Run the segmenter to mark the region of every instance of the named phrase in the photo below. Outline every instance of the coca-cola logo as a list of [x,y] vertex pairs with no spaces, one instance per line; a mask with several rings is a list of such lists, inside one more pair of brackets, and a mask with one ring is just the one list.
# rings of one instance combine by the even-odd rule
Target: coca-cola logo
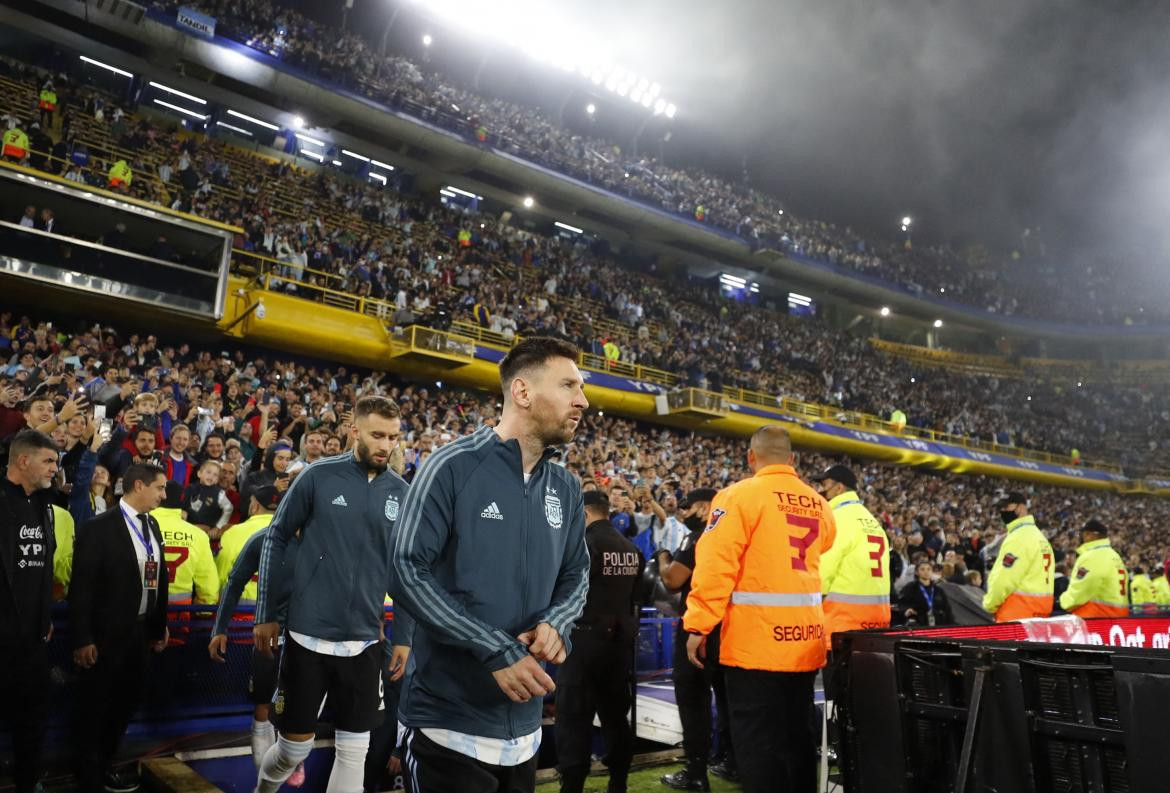
[[38,540],[43,539],[43,534],[40,526],[26,526],[22,525],[18,532],[19,540]]

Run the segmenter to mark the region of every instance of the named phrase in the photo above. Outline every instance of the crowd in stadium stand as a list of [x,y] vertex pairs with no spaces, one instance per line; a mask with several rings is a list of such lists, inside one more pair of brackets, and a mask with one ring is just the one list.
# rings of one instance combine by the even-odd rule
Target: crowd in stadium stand
[[[236,246],[284,261],[276,286],[320,300],[320,287],[387,301],[386,318],[397,324],[445,324],[460,318],[504,335],[550,333],[569,337],[586,350],[604,356],[609,341],[618,360],[677,373],[686,384],[717,391],[729,385],[886,417],[895,409],[907,414],[910,425],[1006,445],[1120,461],[1133,470],[1156,468],[1170,460],[1170,424],[1166,388],[993,379],[924,368],[874,350],[865,338],[834,330],[815,318],[789,316],[759,305],[725,298],[712,284],[658,276],[619,262],[585,241],[533,235],[486,215],[472,215],[353,180],[339,174],[255,158],[215,139],[166,128],[126,112],[93,90],[75,89],[58,77],[58,88],[68,103],[61,125],[75,112],[103,128],[109,140],[138,154],[132,164],[138,177],[126,189],[132,196],[245,228]],[[63,133],[41,166],[51,171],[79,170],[90,181],[103,185],[112,153],[68,137]],[[165,260],[183,257],[162,239],[139,251]],[[274,196],[282,192],[310,196],[297,206],[278,206]],[[122,229],[111,229],[102,239],[115,247],[131,247]],[[619,322],[618,332],[600,330],[601,319]],[[59,234],[69,219],[54,218]],[[456,242],[461,231],[469,232],[465,246]]]
[[827,221],[798,218],[783,209],[782,201],[747,184],[689,167],[670,167],[650,155],[629,155],[613,142],[560,126],[539,109],[481,95],[425,64],[392,53],[380,58],[377,44],[267,0],[219,0],[194,4],[170,0],[153,4],[173,13],[180,4],[203,9],[217,19],[217,33],[241,42],[321,78],[496,147],[606,189],[734,233],[756,247],[770,247],[801,257],[868,274],[920,294],[933,295],[997,313],[1084,323],[1130,324],[1167,320],[1165,307],[1133,299],[1143,291],[1128,278],[1118,278],[1111,262],[1072,265],[1045,257],[1042,242],[1022,236],[1018,251],[997,257],[978,247],[959,251],[944,245],[914,247],[905,239],[879,239]]
[[[391,462],[408,480],[427,457],[444,444],[498,419],[498,396],[403,381],[396,377],[251,350],[198,350],[145,333],[125,334],[99,324],[54,324],[0,313],[0,345],[7,346],[0,376],[0,445],[24,426],[41,426],[56,413],[63,422],[51,432],[62,452],[60,503],[80,523],[115,503],[122,473],[131,462],[155,460],[187,490],[188,519],[203,526],[215,540],[224,527],[239,520],[249,492],[267,484],[284,489],[305,463],[346,450],[349,412],[360,395],[377,391],[397,399],[403,414],[403,444]],[[557,461],[581,477],[586,487],[606,488],[616,511],[615,524],[633,537],[649,528],[655,514],[671,516],[686,493],[702,486],[718,488],[748,476],[745,439],[700,435],[591,412]],[[911,580],[916,561],[934,562],[937,575],[955,581],[988,570],[1003,529],[994,502],[1010,483],[986,477],[928,473],[896,465],[853,462],[863,500],[891,536],[892,581],[895,589]],[[1104,521],[1131,568],[1161,568],[1170,557],[1170,544],[1163,530],[1170,518],[1170,500],[1035,485],[1030,492],[1036,521],[1050,536],[1063,570],[1069,567],[1082,524],[1092,516]],[[803,453],[797,466],[806,478],[834,462],[820,454]],[[112,423],[105,438],[92,408],[102,404]],[[209,459],[219,475],[201,483],[198,470]]]

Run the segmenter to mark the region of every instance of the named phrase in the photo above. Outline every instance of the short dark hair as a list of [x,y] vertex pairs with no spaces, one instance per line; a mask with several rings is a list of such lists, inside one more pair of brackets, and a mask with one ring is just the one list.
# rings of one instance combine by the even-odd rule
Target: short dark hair
[[572,343],[558,338],[543,336],[534,336],[525,338],[513,346],[499,364],[501,387],[506,395],[509,391],[511,382],[523,371],[543,364],[551,358],[564,357],[577,363],[581,355],[579,348]]
[[25,429],[16,433],[10,442],[8,454],[8,464],[12,466],[20,456],[32,453],[39,449],[52,450],[56,453],[58,449],[51,437],[34,429]]
[[133,492],[135,483],[140,481],[147,485],[151,484],[160,476],[166,477],[165,469],[157,465],[146,463],[132,464],[123,475],[123,493]]
[[156,433],[154,429],[141,425],[139,425],[135,430],[133,434],[133,438],[137,441],[138,436],[145,433],[152,437],[156,437]]
[[401,414],[397,403],[387,397],[375,395],[363,396],[357,401],[354,411],[355,420],[371,415],[377,415],[383,418],[390,419],[400,418]]
[[52,396],[47,392],[40,392],[34,393],[26,398],[22,406],[22,411],[26,413],[30,411],[35,403],[45,401],[52,403],[54,400]]

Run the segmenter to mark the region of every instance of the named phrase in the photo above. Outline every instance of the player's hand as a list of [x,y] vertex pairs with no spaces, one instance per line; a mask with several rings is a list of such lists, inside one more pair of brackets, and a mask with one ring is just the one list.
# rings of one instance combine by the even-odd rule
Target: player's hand
[[914,618],[916,615],[916,609],[910,608],[905,611],[905,617],[909,619],[910,618]]
[[211,636],[208,649],[211,660],[221,663],[225,663],[225,653],[227,645],[227,635],[222,633]]
[[391,655],[388,667],[391,682],[397,682],[404,676],[412,647],[400,645],[392,645],[391,651]]
[[555,629],[547,623],[540,623],[535,628],[520,635],[517,639],[528,648],[531,655],[539,661],[545,661],[560,665],[565,659],[567,654],[565,650],[563,641]]
[[270,657],[273,655],[273,650],[277,647],[280,633],[280,627],[278,622],[273,621],[255,625],[253,631],[255,648],[265,656]]
[[508,667],[491,672],[500,688],[512,702],[526,702],[535,697],[542,697],[555,690],[555,685],[550,677],[540,666],[533,656],[529,655]]
[[164,637],[157,641],[151,643],[151,649],[156,653],[161,653],[167,647],[169,640],[169,627],[164,629]]
[[73,659],[75,664],[82,668],[91,668],[95,665],[98,658],[98,649],[96,644],[89,644],[73,651]]
[[387,770],[391,776],[396,776],[402,773],[403,768],[402,759],[393,753],[388,760],[387,765]]
[[707,636],[696,634],[690,634],[687,641],[687,656],[689,661],[695,666],[700,669],[704,668],[704,660],[706,656],[706,650]]

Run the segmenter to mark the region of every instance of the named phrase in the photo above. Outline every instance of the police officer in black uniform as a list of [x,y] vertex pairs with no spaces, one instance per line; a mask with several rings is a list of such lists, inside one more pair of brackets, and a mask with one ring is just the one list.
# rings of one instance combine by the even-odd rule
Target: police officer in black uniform
[[621,535],[609,519],[609,498],[598,490],[583,493],[586,522],[586,538],[590,559],[590,584],[584,610],[572,634],[572,651],[557,673],[555,737],[562,793],[581,793],[590,768],[593,715],[598,714],[607,753],[604,761],[609,769],[608,793],[624,793],[635,740],[627,715],[630,709],[633,658],[639,624],[637,608],[642,599],[640,595],[644,559],[633,543]]
[[718,735],[718,755],[711,761],[710,772],[729,781],[738,781],[738,773],[732,750],[726,694],[721,668],[718,663],[719,628],[709,634],[706,651],[707,662],[701,670],[690,663],[686,654],[687,635],[682,627],[695,561],[695,546],[705,529],[716,490],[701,487],[688,493],[682,506],[684,523],[690,532],[673,557],[665,549],[655,552],[660,574],[666,589],[681,592],[681,612],[673,640],[673,678],[676,702],[683,731],[683,746],[687,761],[684,769],[661,778],[662,784],[678,790],[709,791],[708,766],[712,740],[711,697],[714,691],[716,703],[716,731]]

